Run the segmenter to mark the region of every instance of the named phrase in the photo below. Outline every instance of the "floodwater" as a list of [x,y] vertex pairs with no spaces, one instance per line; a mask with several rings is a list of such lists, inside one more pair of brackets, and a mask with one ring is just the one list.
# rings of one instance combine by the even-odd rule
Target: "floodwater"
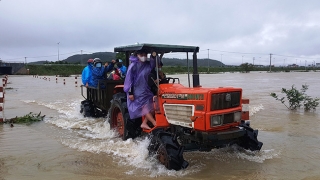
[[[215,149],[210,152],[190,152],[183,154],[190,165],[186,170],[176,171],[166,169],[153,158],[148,156],[147,147],[149,142],[148,138],[144,137],[133,140],[123,141],[116,137],[116,133],[110,129],[106,119],[83,118],[79,112],[80,102],[83,98],[80,93],[80,87],[75,87],[74,77],[66,78],[66,86],[62,82],[62,77],[55,83],[55,77],[50,77],[51,81],[29,76],[10,76],[5,95],[5,105],[4,110],[6,118],[24,115],[30,112],[46,114],[45,122],[40,122],[29,125],[17,124],[12,128],[7,124],[0,125],[0,179],[12,180],[25,179],[39,180],[46,179],[73,179],[77,180],[88,179],[149,179],[153,178],[164,179],[292,179],[304,179],[313,180],[320,179],[320,108],[314,112],[305,112],[301,110],[291,112],[283,105],[268,95],[272,92],[280,93],[282,87],[290,88],[293,84],[300,88],[302,84],[309,84],[309,89],[306,93],[313,97],[320,97],[320,91],[319,72],[306,72],[276,73],[257,72],[245,74],[237,73],[213,74],[200,74],[200,80],[202,87],[213,87],[232,86],[244,88],[244,98],[250,98],[250,110],[251,126],[259,130],[258,139],[264,143],[261,152],[253,152],[242,150],[234,146],[220,149]],[[187,85],[187,75],[172,75],[181,79],[181,83]]]

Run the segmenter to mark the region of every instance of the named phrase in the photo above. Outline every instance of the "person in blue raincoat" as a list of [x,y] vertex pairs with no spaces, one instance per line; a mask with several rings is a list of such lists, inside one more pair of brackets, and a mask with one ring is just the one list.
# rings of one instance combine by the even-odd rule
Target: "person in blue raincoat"
[[127,68],[124,64],[123,66],[123,61],[120,59],[116,59],[117,65],[118,68],[122,79],[124,79],[126,75],[127,71]]
[[[100,80],[106,79],[105,78],[105,73],[106,73],[112,70],[114,66],[115,62],[115,60],[111,60],[113,61],[107,66],[103,66],[101,60],[99,58],[95,58],[93,61],[94,67],[93,65],[92,72],[92,77],[90,83],[89,81],[89,86],[91,86],[97,88]],[[102,84],[101,88],[104,88],[105,86],[106,85]]]
[[147,53],[143,51],[136,51],[136,55],[130,56],[129,60],[131,61],[131,64],[129,65],[124,84],[124,90],[127,94],[127,103],[130,119],[138,118],[144,116],[146,117],[142,123],[140,128],[147,129],[151,128],[147,125],[147,121],[150,121],[155,127],[156,122],[152,114],[154,110],[153,107],[153,95],[148,84],[148,76],[151,71],[156,66],[155,57],[150,56],[150,61],[147,61]]
[[87,66],[83,69],[82,74],[82,80],[83,86],[84,84],[87,88],[89,86],[89,82],[91,79],[92,73],[93,59],[89,59],[87,62]]

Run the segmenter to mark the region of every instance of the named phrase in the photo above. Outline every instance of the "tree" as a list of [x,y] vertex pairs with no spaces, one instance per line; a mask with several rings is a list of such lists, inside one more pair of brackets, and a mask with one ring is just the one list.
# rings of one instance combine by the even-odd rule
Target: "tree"
[[126,57],[125,53],[121,52],[120,52],[116,54],[116,59],[120,59],[123,60],[124,63],[126,61]]
[[308,85],[302,85],[302,87],[300,91],[295,88],[293,84],[291,88],[292,89],[288,89],[282,88],[282,89],[281,93],[286,94],[286,97],[288,101],[288,107],[285,103],[285,97],[279,98],[277,94],[275,93],[271,93],[270,95],[285,105],[288,109],[292,110],[296,110],[296,109],[301,107],[302,104],[304,106],[304,110],[308,111],[312,109],[315,110],[316,108],[319,104],[319,98],[313,98],[307,95],[306,92],[308,88]]
[[244,63],[240,65],[241,69],[245,72],[247,73],[251,71],[252,69],[253,71],[253,64],[249,63],[251,64],[247,63]]

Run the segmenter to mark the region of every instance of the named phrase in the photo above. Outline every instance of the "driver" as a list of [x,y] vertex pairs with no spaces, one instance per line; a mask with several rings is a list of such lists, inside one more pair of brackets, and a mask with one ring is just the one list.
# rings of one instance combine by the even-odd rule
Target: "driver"
[[168,82],[167,78],[166,80],[166,75],[164,74],[162,70],[163,64],[160,60],[159,66],[158,64],[158,80],[156,77],[157,73],[156,69],[157,67],[156,67],[153,69],[151,71],[148,77],[148,84],[151,90],[154,95],[157,95],[158,88],[157,87],[157,82],[159,79],[159,84],[169,83]]

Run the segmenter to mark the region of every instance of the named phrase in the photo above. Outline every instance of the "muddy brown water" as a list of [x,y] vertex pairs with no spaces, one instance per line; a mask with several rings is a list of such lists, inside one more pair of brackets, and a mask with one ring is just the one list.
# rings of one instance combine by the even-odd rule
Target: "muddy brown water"
[[[21,125],[15,124],[12,129],[8,124],[0,125],[0,179],[12,180],[23,179],[126,179],[149,179],[153,178],[164,179],[276,179],[320,179],[320,109],[314,112],[295,111],[291,112],[283,105],[268,95],[272,92],[280,92],[282,87],[290,88],[293,83],[299,88],[306,83],[310,86],[307,92],[310,96],[320,97],[320,72],[271,73],[259,72],[245,74],[235,73],[200,75],[201,86],[208,87],[234,86],[243,88],[245,98],[250,98],[250,110],[251,126],[259,130],[258,139],[265,144],[260,152],[244,151],[234,146],[220,149],[215,149],[209,152],[190,152],[183,154],[190,165],[186,170],[178,171],[167,170],[153,158],[148,156],[147,148],[149,141],[145,136],[134,140],[122,141],[116,137],[116,133],[109,129],[109,124],[103,119],[83,118],[79,112],[79,106],[82,99],[79,87],[75,87],[73,77],[66,78],[66,86],[62,82],[62,77],[55,83],[55,77],[50,77],[50,81],[30,76],[10,76],[8,87],[5,94],[5,117],[10,118],[23,115],[31,112],[46,114],[45,121],[28,125]],[[173,75],[181,79],[181,83],[187,85],[187,75]]]

